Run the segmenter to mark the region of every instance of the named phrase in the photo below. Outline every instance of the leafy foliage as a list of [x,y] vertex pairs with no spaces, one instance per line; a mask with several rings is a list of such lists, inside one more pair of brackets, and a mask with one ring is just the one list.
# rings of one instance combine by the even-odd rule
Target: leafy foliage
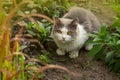
[[[68,0],[63,1],[61,0],[55,0],[57,1],[51,0],[1,0],[0,7],[0,80],[20,80],[18,79],[27,80],[34,80],[34,78],[37,80],[38,78],[40,79],[44,76],[41,72],[47,69],[52,68],[60,68],[69,72],[66,68],[58,66],[50,65],[52,66],[46,65],[45,68],[37,64],[38,63],[40,63],[39,60],[33,59],[32,59],[27,55],[23,53],[22,54],[22,49],[24,49],[28,46],[21,46],[19,45],[19,41],[21,40],[20,36],[22,35],[22,28],[17,34],[13,34],[15,35],[15,38],[12,40],[10,40],[11,34],[11,30],[12,28],[17,22],[25,20],[25,18],[29,18],[31,21],[26,28],[27,32],[35,37],[42,43],[43,43],[45,39],[47,39],[50,34],[50,29],[51,31],[52,24],[49,22],[50,20],[51,22],[53,21],[49,18],[50,17],[52,18],[55,16],[59,16],[66,11],[67,11],[67,8],[71,5],[71,1],[69,4],[68,1]],[[34,18],[36,14],[40,16],[40,17],[43,16],[35,23],[33,23],[35,18],[33,20],[33,16],[34,16]],[[46,56],[42,55],[40,56],[40,60],[44,60],[42,61],[48,62],[48,60]],[[38,13],[47,14],[49,17],[48,17],[46,16],[38,14]],[[36,76],[36,72],[41,74],[40,75],[38,74]],[[31,14],[35,14],[35,15],[31,15]],[[48,21],[45,19],[48,19],[49,21]],[[56,7],[53,6],[56,5]],[[41,18],[46,18],[44,19]],[[27,21],[29,21],[28,19]]]
[[39,58],[40,60],[46,63],[50,63],[50,61],[47,55],[40,55]]
[[38,21],[35,23],[30,22],[28,25],[27,27],[26,25],[26,31],[33,36],[37,38],[35,39],[37,39],[41,42],[43,43],[45,39],[46,39],[50,36],[50,32],[52,27],[52,24],[46,20],[44,19],[42,20],[41,21],[41,22]]
[[110,69],[111,70],[116,71],[114,72],[119,72],[120,70],[120,63],[119,65],[120,57],[120,19],[118,19],[109,27],[108,27],[104,25],[102,26],[100,32],[96,32],[96,33],[91,35],[91,36],[93,39],[93,41],[91,43],[95,44],[94,45],[93,49],[88,53],[88,57],[89,56],[93,57],[93,59],[97,60],[99,59],[101,59],[105,60],[105,61],[107,65]]
[[50,18],[54,18],[56,16],[60,17],[61,16],[68,10],[68,8],[75,5],[74,1],[68,0],[63,0],[65,1],[61,0],[30,0],[33,1],[29,4],[23,6],[25,7],[23,8],[18,11],[18,15],[20,16],[24,14],[28,14],[37,13],[43,14],[49,16]]
[[[62,14],[66,12],[68,8],[76,4],[73,4],[75,3],[69,0],[63,0],[65,1],[61,0],[45,0],[47,1],[43,0],[34,0],[34,1],[36,5],[34,6],[38,8],[37,9],[39,12],[49,16],[49,17],[53,18],[55,16],[59,16],[57,17],[62,16]],[[52,11],[52,12],[51,13],[51,11]]]

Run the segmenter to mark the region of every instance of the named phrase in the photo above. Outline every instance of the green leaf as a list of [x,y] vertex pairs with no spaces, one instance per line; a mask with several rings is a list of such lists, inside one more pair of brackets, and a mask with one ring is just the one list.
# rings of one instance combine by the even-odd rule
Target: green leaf
[[4,16],[5,16],[3,12],[1,12],[0,15],[0,25],[2,23]]
[[101,37],[102,36],[105,36],[107,31],[106,29],[107,29],[106,25],[102,25],[100,32]]
[[25,45],[23,45],[19,47],[19,51],[24,49],[28,47]]
[[40,75],[39,73],[37,77],[40,79],[41,79],[45,76],[44,73],[40,73]]
[[120,45],[120,40],[118,40],[117,43],[117,45]]
[[117,30],[120,34],[120,25],[119,23],[119,27],[116,27],[116,32]]
[[44,62],[49,63],[49,57],[48,59],[47,55],[41,55],[40,54],[39,59]]
[[31,2],[31,4],[27,4],[28,9],[29,8],[33,8],[38,6],[37,5]]
[[120,26],[120,19],[116,19],[112,25],[111,27],[114,28]]
[[113,55],[114,51],[111,51],[107,53],[105,59],[106,62],[109,62],[113,57]]
[[26,26],[26,29],[31,29],[33,25],[34,27],[34,25],[31,21],[30,23],[29,21],[28,26]]
[[19,11],[18,9],[17,14],[21,16],[22,15],[24,15],[24,12],[20,10]]
[[113,59],[107,63],[107,67],[108,67],[110,71],[112,71],[115,63],[116,61],[117,60]]
[[88,56],[93,58],[102,48],[104,46],[101,44],[97,45],[95,45],[92,49],[91,51],[90,49],[90,53],[89,51]]
[[114,73],[115,72],[118,72],[120,69],[120,59],[118,59],[115,64],[113,68]]
[[34,36],[36,35],[36,33],[30,30],[27,30],[28,33]]
[[93,39],[94,42],[102,40],[98,37],[97,37]]
[[113,36],[120,37],[120,34],[118,33],[112,33]]
[[101,58],[102,57],[105,50],[105,48],[102,48],[95,56],[93,59],[93,60],[97,60]]

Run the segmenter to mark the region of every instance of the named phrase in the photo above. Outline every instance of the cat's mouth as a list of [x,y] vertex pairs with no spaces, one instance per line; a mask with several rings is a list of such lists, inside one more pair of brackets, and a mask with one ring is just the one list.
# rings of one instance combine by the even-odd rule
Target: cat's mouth
[[69,40],[62,38],[64,39],[59,39],[58,38],[59,42],[64,43],[68,43],[72,41],[73,40]]
[[67,43],[71,41],[68,41],[64,39],[60,41],[63,43]]
[[67,41],[63,39],[64,40],[60,40],[64,43]]
[[62,43],[64,43],[68,42],[64,39],[58,40]]

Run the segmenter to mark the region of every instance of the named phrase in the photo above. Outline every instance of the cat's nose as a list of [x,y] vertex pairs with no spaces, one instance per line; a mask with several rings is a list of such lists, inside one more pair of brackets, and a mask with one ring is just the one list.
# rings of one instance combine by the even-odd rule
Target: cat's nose
[[63,40],[65,40],[65,37],[62,37]]

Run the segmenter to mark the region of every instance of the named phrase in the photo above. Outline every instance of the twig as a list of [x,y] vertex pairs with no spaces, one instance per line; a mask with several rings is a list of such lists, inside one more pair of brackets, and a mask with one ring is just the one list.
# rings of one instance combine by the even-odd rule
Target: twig
[[[22,17],[30,19],[32,17],[36,17],[43,18],[54,24],[54,21],[52,19],[45,15],[41,14],[28,14],[30,15],[26,14],[28,15],[25,14],[20,16],[22,16]],[[31,21],[32,21],[32,20],[31,19]]]
[[40,68],[38,72],[34,75],[33,74],[33,79],[36,80],[38,80],[36,76],[40,73],[48,69],[61,69],[65,71],[74,76],[78,77],[82,77],[82,74],[77,74],[79,73],[72,72],[68,69],[62,66],[56,65],[47,65],[45,66]]

